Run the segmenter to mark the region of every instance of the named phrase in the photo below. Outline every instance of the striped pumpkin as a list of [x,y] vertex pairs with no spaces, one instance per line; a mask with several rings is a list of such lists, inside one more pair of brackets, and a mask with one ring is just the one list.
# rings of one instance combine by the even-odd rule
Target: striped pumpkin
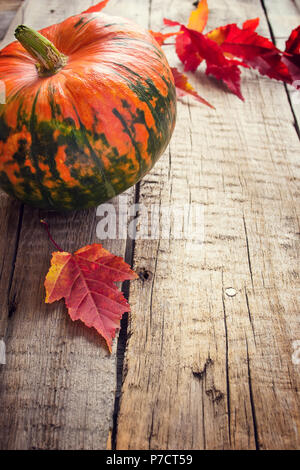
[[18,27],[16,31],[17,40],[0,51],[0,78],[6,85],[6,105],[0,105],[0,186],[8,193],[23,202],[42,209],[62,211],[92,207],[104,202],[135,184],[149,171],[168,145],[174,128],[176,113],[176,97],[173,76],[163,52],[150,34],[128,20],[99,13],[86,13],[69,18],[61,23],[41,30],[40,34],[25,26]]

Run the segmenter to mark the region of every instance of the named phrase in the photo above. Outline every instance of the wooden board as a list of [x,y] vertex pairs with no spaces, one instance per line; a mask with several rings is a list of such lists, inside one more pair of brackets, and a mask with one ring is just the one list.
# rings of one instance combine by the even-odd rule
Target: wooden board
[[[141,185],[139,201],[147,206],[155,202],[163,206],[190,202],[204,206],[205,239],[203,244],[175,239],[154,241],[136,240],[133,265],[137,268],[143,268],[150,274],[147,280],[132,285],[130,295],[132,309],[117,434],[117,449],[263,449],[300,448],[299,392],[299,366],[292,363],[293,341],[300,339],[299,302],[299,142],[284,86],[252,72],[244,72],[242,82],[245,104],[199,71],[193,81],[201,95],[216,106],[216,112],[190,101],[188,105],[179,104],[177,127],[168,152]],[[212,3],[209,28],[260,16],[260,32],[268,35],[268,27],[260,1],[216,0]],[[152,30],[161,27],[163,17],[185,21],[191,5],[189,0],[165,1],[152,0],[150,22]],[[229,288],[233,288],[237,294],[231,297]]]
[[[130,240],[104,241],[106,248],[129,259],[134,247],[134,267],[143,274],[140,280],[131,284],[129,296],[133,311],[129,318],[128,336],[119,409],[116,366],[122,370],[122,353],[117,360],[115,342],[113,355],[109,357],[99,337],[78,323],[72,323],[61,304],[44,305],[43,280],[48,268],[52,249],[43,233],[36,212],[20,206],[1,193],[0,202],[1,235],[0,242],[0,336],[7,344],[7,364],[0,367],[0,449],[103,449],[107,444],[120,449],[299,449],[300,422],[299,411],[299,365],[292,362],[293,342],[300,339],[299,298],[299,142],[287,94],[283,85],[248,71],[243,71],[242,86],[246,102],[242,102],[200,71],[190,80],[200,93],[217,107],[213,111],[190,100],[178,104],[178,122],[170,147],[160,161],[137,189],[129,192],[129,201],[137,200],[150,211],[152,203],[165,208],[186,204],[201,205],[204,213],[204,240],[177,240],[173,228],[169,238]],[[192,2],[188,0],[143,1],[111,0],[105,11],[130,17],[145,27],[159,30],[163,16],[186,22]],[[24,22],[38,29],[80,11],[95,2],[78,0],[70,2],[48,1],[46,6],[37,0],[28,0],[18,12],[3,44],[10,41],[16,24]],[[95,210],[65,216],[51,215],[49,221],[55,238],[67,251],[97,240]],[[269,28],[260,1],[213,0],[208,28],[261,16],[260,33],[269,35]],[[265,2],[269,19],[282,2]],[[171,65],[178,65],[174,54],[168,53]],[[159,226],[165,230],[166,220],[162,215]],[[111,419],[114,407],[117,420]],[[124,346],[124,335],[118,351]]]
[[0,0],[0,40],[2,39],[10,23],[15,15],[16,10],[17,10],[20,5],[22,0]]
[[[1,229],[0,249],[1,263],[1,273],[0,292],[1,296],[0,339],[4,338],[7,351],[6,365],[0,366],[0,449],[101,449],[106,448],[108,434],[111,427],[117,381],[116,372],[116,340],[111,357],[100,337],[78,322],[73,324],[61,302],[50,306],[44,304],[44,279],[50,264],[51,252],[55,251],[47,238],[39,221],[39,213],[29,208],[24,208],[1,193],[0,203]],[[96,226],[99,220],[95,209],[66,215],[47,215],[54,238],[66,251],[74,251],[80,247],[93,242],[101,242],[96,236]],[[86,9],[93,2],[79,0],[69,3],[51,0],[42,9],[40,0],[29,0],[22,5],[3,42],[8,43],[13,39],[13,32],[16,24],[25,23],[37,29]],[[123,256],[130,254],[130,247],[125,240],[105,240],[103,245],[115,254]],[[125,11],[125,2],[114,1],[110,6],[111,13]],[[129,200],[134,197],[134,190],[128,190]],[[116,210],[119,204],[115,200]]]

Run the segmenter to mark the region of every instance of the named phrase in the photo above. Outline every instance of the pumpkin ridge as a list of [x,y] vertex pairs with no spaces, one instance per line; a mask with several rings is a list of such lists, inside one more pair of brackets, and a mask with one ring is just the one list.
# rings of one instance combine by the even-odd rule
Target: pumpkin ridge
[[[146,96],[149,94],[153,100],[154,95],[157,99],[158,106],[165,107],[165,101],[171,102],[176,98],[175,88],[172,82],[168,82],[163,76],[160,77],[164,82],[167,86],[168,92],[167,96],[165,97],[158,92],[150,77],[142,77],[128,67],[122,64],[114,63],[116,65],[120,66],[130,73],[134,76],[140,78],[135,84],[126,77],[121,74],[118,74],[121,78],[125,80],[129,87],[133,92],[139,96],[140,100],[145,102],[149,109],[155,121],[156,129],[160,132],[169,131],[163,125],[163,121],[161,118],[161,113],[151,104],[150,97]],[[148,93],[143,83],[140,83],[143,79],[148,86],[149,90]],[[146,126],[150,136],[152,129]],[[154,144],[155,139],[157,136],[152,138],[153,144]]]
[[124,118],[118,110],[117,108],[113,108],[112,111],[113,113],[120,121],[122,123],[124,132],[128,135],[134,147],[139,164],[139,177],[141,177],[143,173],[143,166],[144,162],[142,158],[141,154],[136,142],[132,135],[131,131],[128,126]]
[[36,132],[36,128],[37,120],[35,112],[36,110],[36,106],[38,98],[40,91],[40,87],[37,92],[33,101],[32,109],[30,118],[29,123],[29,128],[32,138],[29,155],[33,165],[36,171],[35,176],[36,174],[36,181],[40,191],[43,196],[53,208],[55,206],[54,202],[51,197],[51,196],[43,183],[42,184],[43,176],[42,171],[41,171],[38,160],[36,155],[39,155],[37,151],[35,154],[36,147],[38,147],[38,141]]
[[[109,181],[106,175],[104,166],[102,160],[97,155],[91,145],[86,135],[86,129],[82,122],[78,113],[78,111],[74,103],[72,101],[72,106],[77,117],[82,135],[83,138],[86,144],[90,151],[91,157],[92,157],[94,162],[99,170],[100,173],[107,191],[107,194],[109,198],[113,198],[116,194],[116,193],[113,187]],[[68,91],[72,96],[72,92],[68,86],[67,87]]]
[[91,18],[84,23],[82,23],[80,27],[79,28],[78,30],[77,28],[77,32],[81,31],[87,24],[96,19],[98,18],[94,17],[92,18]]
[[[147,98],[146,99],[146,94],[144,88],[145,88],[140,82],[139,85],[140,86],[138,89],[138,84],[134,84],[127,78],[120,74],[121,77],[126,81],[128,85],[135,93],[139,93],[140,99],[142,95],[144,97],[144,101],[147,105],[154,118],[155,122],[160,122],[160,117],[158,113]],[[121,66],[129,72],[131,72],[130,68],[124,65]],[[138,77],[142,80],[142,77],[134,72],[133,73],[134,75]],[[117,64],[120,65],[122,64]]]
[[84,17],[80,17],[78,21],[76,21],[78,22],[74,24],[73,27],[76,28],[82,24],[84,20]]

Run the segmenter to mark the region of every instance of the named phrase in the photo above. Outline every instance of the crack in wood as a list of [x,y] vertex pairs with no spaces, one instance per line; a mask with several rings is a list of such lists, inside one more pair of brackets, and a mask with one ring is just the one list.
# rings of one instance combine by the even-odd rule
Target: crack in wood
[[204,407],[205,409],[204,402],[204,381],[202,381],[202,416],[202,426],[203,444],[203,448],[205,451],[206,447],[206,438],[205,421],[205,414]]
[[19,245],[23,219],[24,215],[24,205],[21,205],[20,209],[19,210],[19,215],[17,228],[16,233],[16,239],[13,256],[12,261],[12,267],[9,280],[8,287],[7,303],[8,307],[8,316],[10,319],[15,312],[17,308],[17,304],[15,300],[16,295],[15,293],[12,299],[11,298],[11,292],[13,281],[18,252]]
[[153,294],[156,275],[158,259],[158,254],[160,249],[160,245],[161,239],[159,238],[157,245],[157,249],[156,253],[154,270],[152,280],[150,296],[150,317],[149,315],[150,321],[150,328],[152,325],[152,316],[153,310],[152,312],[153,300]]
[[[128,330],[128,313],[125,313],[122,318],[120,324],[120,330],[118,339],[117,350],[116,383],[112,428],[111,435],[111,446],[112,450],[116,450],[117,443],[118,419],[120,408],[120,400],[123,381],[124,381],[128,370],[125,367],[125,355],[127,343],[130,336]],[[131,267],[132,270],[134,266],[135,238],[127,237],[126,244],[125,255],[124,259]],[[126,299],[129,300],[130,292],[130,281],[125,281],[122,285],[122,291]],[[138,182],[135,187],[134,191],[135,191],[134,203],[138,205],[140,196],[140,182]]]
[[250,361],[248,347],[248,343],[247,338],[245,338],[246,342],[247,365],[248,375],[248,379],[249,395],[251,408],[253,424],[253,428],[256,451],[260,449],[258,433],[257,419],[256,416],[255,404],[253,395],[252,382],[250,366]]
[[249,243],[248,236],[247,228],[244,215],[243,216],[243,222],[245,234],[246,242],[247,254],[249,269],[251,280],[252,285],[254,288],[253,278],[252,267],[250,255]]
[[250,308],[248,296],[247,291],[245,286],[245,295],[247,308],[249,319],[253,334],[253,336],[255,344],[256,346],[256,336],[255,334],[253,321]]
[[223,269],[222,272],[222,297],[223,315],[225,335],[225,358],[226,378],[227,400],[228,425],[228,432],[229,442],[231,446],[231,416],[230,393],[230,389],[229,366],[229,346],[228,333],[227,322],[225,302],[224,294],[224,290]]

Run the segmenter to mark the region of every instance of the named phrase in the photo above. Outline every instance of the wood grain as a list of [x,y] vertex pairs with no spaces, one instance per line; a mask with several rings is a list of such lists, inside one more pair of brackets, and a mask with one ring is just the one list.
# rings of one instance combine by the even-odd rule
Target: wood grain
[[[222,86],[199,71],[191,81],[202,96],[216,106],[216,112],[190,101],[186,104],[179,104],[177,126],[169,150],[141,184],[139,202],[148,207],[152,204],[171,205],[186,203],[201,204],[204,208],[205,239],[203,244],[186,240],[166,240],[136,240],[133,266],[149,273],[148,279],[132,285],[130,295],[132,310],[129,326],[129,337],[124,366],[124,377],[118,422],[117,449],[297,449],[300,444],[299,389],[299,366],[292,363],[293,341],[300,339],[299,298],[299,142],[284,86],[250,71],[243,71],[242,86],[245,104],[229,93]],[[260,32],[266,35],[270,33],[260,1],[215,0],[211,8],[208,28],[260,16]],[[161,27],[163,17],[185,22],[192,3],[187,0],[151,0],[150,27],[155,30]],[[237,295],[229,296],[227,288],[234,288]]]
[[[1,192],[1,227],[0,250],[1,262],[0,281],[1,309],[0,335],[4,338],[7,349],[6,366],[0,366],[0,449],[105,449],[112,422],[116,387],[116,340],[111,357],[101,337],[78,322],[72,323],[62,303],[45,306],[43,281],[50,265],[51,253],[54,249],[50,244],[39,221],[39,212],[28,207],[24,209]],[[101,242],[96,236],[96,226],[99,219],[96,215],[96,210],[67,214],[45,214],[50,225],[53,237],[66,251],[74,251],[80,247],[93,242]],[[87,8],[92,2],[79,0],[71,2],[49,1],[41,7],[41,1],[29,0],[22,6],[8,32],[5,42],[10,42],[15,25],[21,21],[38,29]],[[117,255],[126,256],[126,240],[104,240],[103,245]],[[120,9],[120,2],[111,2],[110,9],[112,13]],[[128,199],[134,197],[134,190],[129,190]],[[115,199],[116,211],[119,203]]]
[[23,0],[0,0],[0,40],[2,39],[8,27],[14,16],[16,11],[20,5],[22,1]]

